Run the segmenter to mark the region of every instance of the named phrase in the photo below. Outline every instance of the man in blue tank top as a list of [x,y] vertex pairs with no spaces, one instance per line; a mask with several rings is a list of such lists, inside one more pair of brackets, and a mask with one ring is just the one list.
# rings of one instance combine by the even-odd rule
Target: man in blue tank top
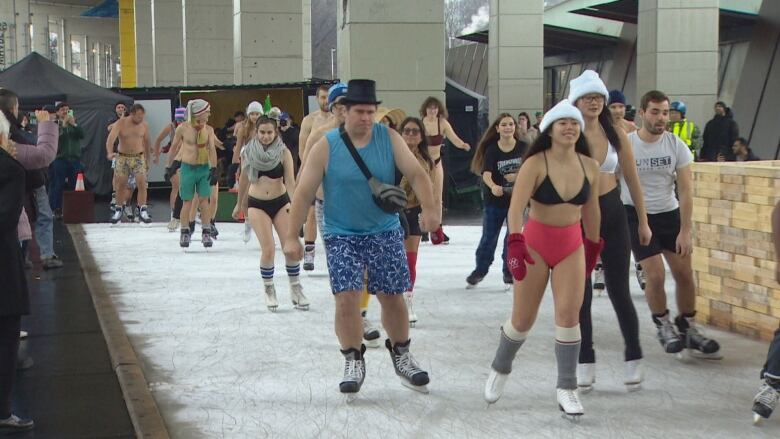
[[[407,309],[402,295],[411,284],[398,214],[385,212],[375,203],[368,182],[351,155],[338,129],[333,129],[313,145],[302,170],[292,201],[289,240],[283,251],[291,258],[302,259],[303,249],[297,235],[314,198],[317,187],[322,184],[325,193],[324,238],[331,285],[336,303],[336,331],[345,359],[344,377],[340,385],[341,393],[352,394],[359,392],[365,375],[365,370],[360,295],[364,287],[364,273],[368,274],[368,291],[376,296],[382,306],[383,322],[389,338],[386,342],[396,372],[403,385],[427,394],[428,374],[419,367],[409,351],[410,340]],[[374,122],[377,105],[374,80],[350,80],[344,102],[347,109],[344,130],[372,175],[383,183],[394,185],[396,167],[408,178],[422,205],[421,228],[426,231],[434,230],[440,224],[440,214],[434,202],[431,181],[398,133]]]

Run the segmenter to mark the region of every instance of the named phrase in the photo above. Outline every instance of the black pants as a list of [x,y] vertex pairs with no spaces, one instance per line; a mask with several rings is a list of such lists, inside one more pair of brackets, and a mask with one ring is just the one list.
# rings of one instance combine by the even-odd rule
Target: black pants
[[176,199],[174,205],[173,213],[172,217],[175,219],[180,219],[180,216],[183,205],[183,201],[178,193],[177,192]]
[[0,419],[7,419],[11,414],[11,394],[13,385],[15,378],[18,354],[21,316],[0,316]]
[[[606,241],[601,256],[607,292],[614,308],[625,344],[624,360],[628,361],[643,358],[639,340],[639,326],[637,314],[630,295],[629,278],[630,254],[630,240],[626,212],[620,199],[619,186],[599,198],[601,221],[600,235]],[[592,287],[591,279],[587,277],[583,304],[580,313],[580,322],[582,341],[579,358],[579,363],[595,363],[595,352],[593,348],[593,329],[591,317]]]
[[780,380],[780,328],[778,328],[775,333],[774,338],[770,345],[767,357],[767,360],[762,372],[762,377],[767,375],[777,380]]

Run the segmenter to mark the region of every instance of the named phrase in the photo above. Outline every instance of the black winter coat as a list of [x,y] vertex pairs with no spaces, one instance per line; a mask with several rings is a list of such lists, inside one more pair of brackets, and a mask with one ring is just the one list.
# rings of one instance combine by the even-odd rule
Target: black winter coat
[[29,314],[30,308],[28,290],[25,274],[23,257],[17,234],[17,226],[23,205],[25,193],[25,168],[4,150],[0,148],[0,316],[15,316]]
[[737,123],[729,116],[719,116],[717,115],[706,124],[703,135],[703,145],[699,155],[700,159],[706,161],[716,161],[718,154],[723,154],[727,161],[734,161],[734,156],[732,150],[732,146],[739,135]]

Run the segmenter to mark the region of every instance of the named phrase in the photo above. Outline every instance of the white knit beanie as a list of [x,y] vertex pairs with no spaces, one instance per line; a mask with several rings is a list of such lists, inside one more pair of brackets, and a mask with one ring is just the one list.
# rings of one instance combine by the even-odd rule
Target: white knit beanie
[[568,99],[563,99],[545,114],[539,126],[539,131],[543,132],[557,120],[562,119],[569,118],[577,120],[580,125],[581,129],[585,126],[582,115],[578,108],[577,108],[570,103]]
[[264,113],[262,105],[260,103],[256,101],[251,101],[246,110],[246,114],[248,115],[252,113],[258,113],[261,115],[265,114]]
[[597,93],[604,96],[607,101],[609,97],[609,93],[607,88],[597,73],[592,70],[585,70],[580,76],[570,81],[569,88],[570,89],[568,99],[572,103],[576,103],[577,99],[588,94]]

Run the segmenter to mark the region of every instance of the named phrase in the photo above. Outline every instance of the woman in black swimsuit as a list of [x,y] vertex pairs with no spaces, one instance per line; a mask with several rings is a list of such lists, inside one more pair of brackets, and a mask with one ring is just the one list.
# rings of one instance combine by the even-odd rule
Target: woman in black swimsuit
[[[441,147],[443,146],[445,138],[450,140],[456,147],[466,151],[470,151],[470,145],[459,138],[448,121],[446,109],[441,101],[433,96],[429,96],[423,103],[420,109],[420,116],[423,120],[426,133],[429,154],[435,165],[434,170],[433,190],[437,205],[441,206],[442,204],[444,173],[443,166],[441,162]],[[444,233],[441,226],[435,231],[431,233],[431,240],[433,244],[447,243],[449,239]]]
[[[517,352],[524,342],[536,318],[548,281],[552,284],[555,313],[555,353],[558,371],[557,398],[560,409],[570,416],[583,415],[583,409],[578,397],[576,371],[580,345],[579,311],[582,303],[585,278],[593,268],[601,248],[599,237],[600,214],[598,200],[599,164],[592,159],[585,138],[580,134],[584,123],[580,111],[564,99],[546,114],[540,125],[541,134],[530,148],[517,175],[510,203],[508,218],[509,230],[507,264],[515,280],[512,313],[502,327],[500,340],[485,388],[485,400],[492,404],[500,398]],[[530,202],[529,218],[523,226],[523,211]]]
[[[290,195],[294,192],[295,185],[293,156],[283,143],[278,133],[277,121],[261,115],[256,122],[257,128],[255,134],[246,144],[241,154],[241,169],[238,200],[232,216],[237,219],[241,210],[246,211],[250,223],[256,235],[261,247],[260,268],[263,281],[267,307],[273,312],[279,307],[273,281],[274,269],[275,244],[273,234],[273,228],[282,241],[286,235],[289,222]],[[293,304],[297,309],[307,310],[309,305],[307,298],[303,294],[299,279],[300,261],[286,260],[286,269],[290,283],[290,293]]]

